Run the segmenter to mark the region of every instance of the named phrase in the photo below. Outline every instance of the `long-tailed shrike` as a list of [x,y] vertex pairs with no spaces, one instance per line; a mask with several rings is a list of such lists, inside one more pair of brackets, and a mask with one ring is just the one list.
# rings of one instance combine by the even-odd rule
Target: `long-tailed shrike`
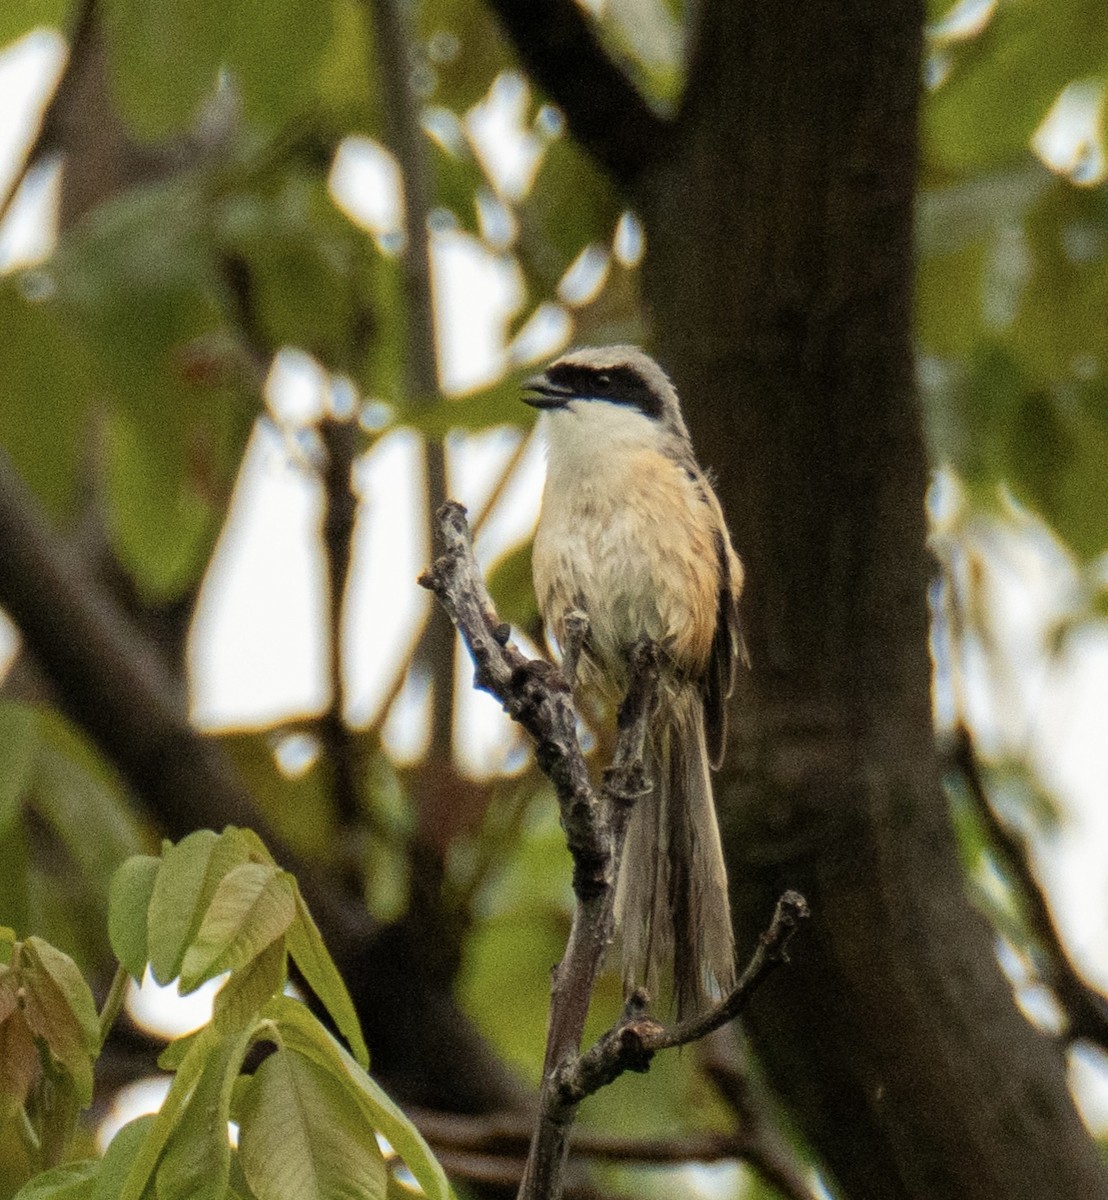
[[736,607],[744,576],[715,493],[695,458],[674,387],[656,363],[635,346],[615,346],[569,352],[527,383],[525,401],[545,412],[548,470],[533,552],[534,583],[542,614],[555,640],[563,642],[565,613],[583,609],[590,623],[578,674],[583,687],[618,705],[628,685],[628,649],[644,635],[658,645],[662,658],[659,698],[648,732],[647,765],[653,791],[637,803],[630,823],[615,891],[625,986],[672,987],[680,1017],[705,1008],[714,987],[726,992],[735,982],[734,951],[726,876],[708,768],[720,765],[726,738],[725,703],[732,690],[737,661],[745,655]]

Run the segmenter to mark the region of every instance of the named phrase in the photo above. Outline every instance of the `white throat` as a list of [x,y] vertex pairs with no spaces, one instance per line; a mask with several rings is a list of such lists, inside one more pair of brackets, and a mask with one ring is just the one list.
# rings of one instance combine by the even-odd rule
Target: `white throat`
[[565,408],[553,410],[543,416],[548,449],[548,476],[559,480],[610,468],[614,461],[634,450],[651,449],[665,453],[667,439],[664,427],[635,408],[596,400],[571,400]]

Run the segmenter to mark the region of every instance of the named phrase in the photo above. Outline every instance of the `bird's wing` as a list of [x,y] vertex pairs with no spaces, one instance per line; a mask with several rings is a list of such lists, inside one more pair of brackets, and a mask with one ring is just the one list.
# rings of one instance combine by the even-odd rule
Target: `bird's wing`
[[710,486],[705,482],[705,502],[713,508],[716,521],[716,546],[720,581],[716,625],[704,687],[705,728],[711,767],[717,770],[724,756],[727,733],[726,701],[733,691],[738,661],[750,665],[742,629],[738,606],[744,575],[742,564],[732,546],[719,502]]

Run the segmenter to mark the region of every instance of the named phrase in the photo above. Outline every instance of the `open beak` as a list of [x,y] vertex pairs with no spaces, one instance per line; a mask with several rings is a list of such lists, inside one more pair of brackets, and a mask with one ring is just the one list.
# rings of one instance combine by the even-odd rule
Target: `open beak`
[[532,377],[524,382],[522,399],[524,403],[539,409],[549,409],[564,408],[573,395],[569,389],[552,384],[546,374],[544,373]]

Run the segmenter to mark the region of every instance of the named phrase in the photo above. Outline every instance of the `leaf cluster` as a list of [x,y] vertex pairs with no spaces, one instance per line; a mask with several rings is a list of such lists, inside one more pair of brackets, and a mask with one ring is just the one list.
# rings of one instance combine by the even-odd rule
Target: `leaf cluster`
[[[161,856],[132,856],[117,872],[111,885],[110,937],[124,973],[137,980],[148,970],[162,984],[176,979],[183,994],[220,975],[226,975],[210,1022],[197,1032],[170,1044],[158,1061],[174,1077],[159,1114],[134,1120],[117,1134],[103,1159],[59,1163],[27,1182],[18,1200],[131,1200],[209,1197],[213,1200],[270,1200],[406,1194],[387,1163],[380,1138],[386,1140],[429,1197],[448,1200],[452,1194],[442,1171],[414,1127],[367,1073],[368,1055],[350,999],[292,876],[278,867],[254,833],[230,827],[219,835],[205,829],[164,847]],[[99,1019],[90,990],[72,959],[35,936],[20,942],[7,930],[0,932],[0,1080],[4,1080],[2,1119],[23,1118],[45,1163],[60,1159],[79,1110],[92,1100],[93,1066],[114,1015],[109,1006]],[[301,1002],[286,994],[291,960],[346,1042],[346,1047]],[[237,1145],[229,1138],[229,1121],[238,1125]]]

